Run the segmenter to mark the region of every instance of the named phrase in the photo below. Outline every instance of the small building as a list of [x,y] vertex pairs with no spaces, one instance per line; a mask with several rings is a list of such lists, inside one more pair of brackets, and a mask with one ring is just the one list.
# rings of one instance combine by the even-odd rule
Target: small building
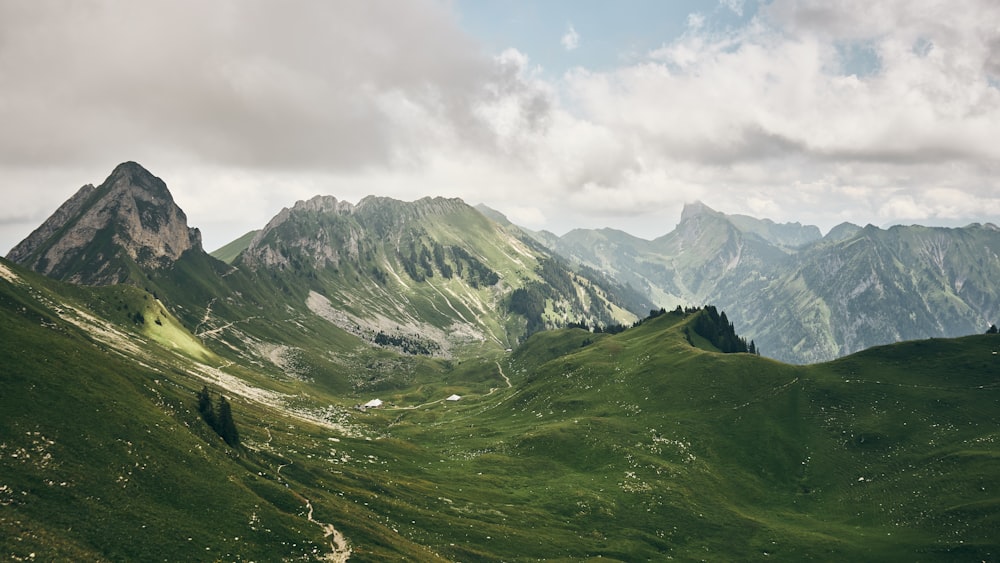
[[367,408],[377,408],[382,406],[383,401],[379,399],[373,399],[362,405],[362,407]]
[[462,397],[456,394],[453,394],[445,399],[448,401],[459,401]]

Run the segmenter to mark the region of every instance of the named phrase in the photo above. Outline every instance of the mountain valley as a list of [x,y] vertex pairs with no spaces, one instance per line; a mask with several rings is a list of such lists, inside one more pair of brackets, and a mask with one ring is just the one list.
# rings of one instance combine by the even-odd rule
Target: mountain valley
[[[1000,337],[984,332],[1000,313],[995,281],[1000,270],[1000,234],[992,224],[957,229],[840,226],[824,236],[814,227],[723,215],[699,203],[689,206],[676,230],[651,242],[612,230],[532,234],[493,212],[453,199],[427,198],[410,203],[372,196],[353,204],[322,195],[280,211],[268,224],[209,255],[160,180],[135,163],[124,163],[102,185],[83,189],[0,263],[0,352],[4,363],[0,413],[0,556],[6,560],[447,561],[608,560],[997,560],[1000,519]],[[722,353],[722,340],[738,340],[736,329],[764,353]],[[211,417],[227,418],[240,434],[224,440]],[[208,417],[198,398],[204,389],[215,403]]]

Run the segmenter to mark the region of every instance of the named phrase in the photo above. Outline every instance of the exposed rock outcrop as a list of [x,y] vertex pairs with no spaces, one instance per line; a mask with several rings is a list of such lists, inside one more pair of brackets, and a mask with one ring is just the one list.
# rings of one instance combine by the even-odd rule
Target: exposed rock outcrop
[[119,283],[128,277],[128,260],[142,268],[162,268],[170,265],[189,249],[201,249],[201,232],[187,226],[185,214],[175,203],[165,183],[135,162],[127,162],[118,166],[100,186],[85,185],[37,229],[9,253],[7,258],[49,276],[77,283],[99,285]]

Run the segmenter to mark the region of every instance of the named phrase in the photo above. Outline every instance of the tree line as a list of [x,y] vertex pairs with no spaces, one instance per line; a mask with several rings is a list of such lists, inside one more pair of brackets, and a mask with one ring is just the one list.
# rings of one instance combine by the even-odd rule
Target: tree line
[[[582,320],[568,323],[567,328],[577,328],[596,333],[616,334],[638,326],[644,322],[668,314],[679,316],[687,316],[700,313],[692,323],[692,328],[695,333],[704,338],[723,353],[748,353],[760,356],[760,350],[753,340],[748,341],[736,333],[734,325],[727,317],[725,312],[720,312],[714,305],[707,305],[703,307],[682,307],[678,305],[676,309],[669,312],[664,308],[651,310],[648,316],[635,322],[630,326],[619,324],[612,324],[601,326],[591,326]],[[690,333],[684,331],[689,344],[694,345]]]
[[484,263],[461,247],[442,245],[433,240],[429,241],[430,249],[421,238],[410,239],[408,246],[400,249],[397,256],[408,276],[415,281],[420,282],[435,276],[436,272],[446,279],[459,278],[466,280],[473,288],[487,287],[492,286],[499,282],[499,274],[488,267]]

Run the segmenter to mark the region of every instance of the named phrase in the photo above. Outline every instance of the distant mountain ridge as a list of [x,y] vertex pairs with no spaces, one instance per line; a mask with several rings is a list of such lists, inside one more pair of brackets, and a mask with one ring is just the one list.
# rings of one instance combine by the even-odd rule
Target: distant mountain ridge
[[995,226],[974,224],[958,229],[898,225],[887,230],[842,223],[822,237],[819,228],[792,223],[781,225],[740,215],[726,215],[700,202],[686,205],[676,229],[650,242],[612,229],[576,229],[561,237],[541,237],[537,240],[573,260],[597,269],[646,294],[654,303],[669,309],[679,305],[716,304],[727,311],[744,333],[756,341],[765,355],[795,363],[825,361],[873,346],[902,340],[965,335],[983,331],[1000,316],[1000,288],[990,280],[1000,279],[1000,233]]

